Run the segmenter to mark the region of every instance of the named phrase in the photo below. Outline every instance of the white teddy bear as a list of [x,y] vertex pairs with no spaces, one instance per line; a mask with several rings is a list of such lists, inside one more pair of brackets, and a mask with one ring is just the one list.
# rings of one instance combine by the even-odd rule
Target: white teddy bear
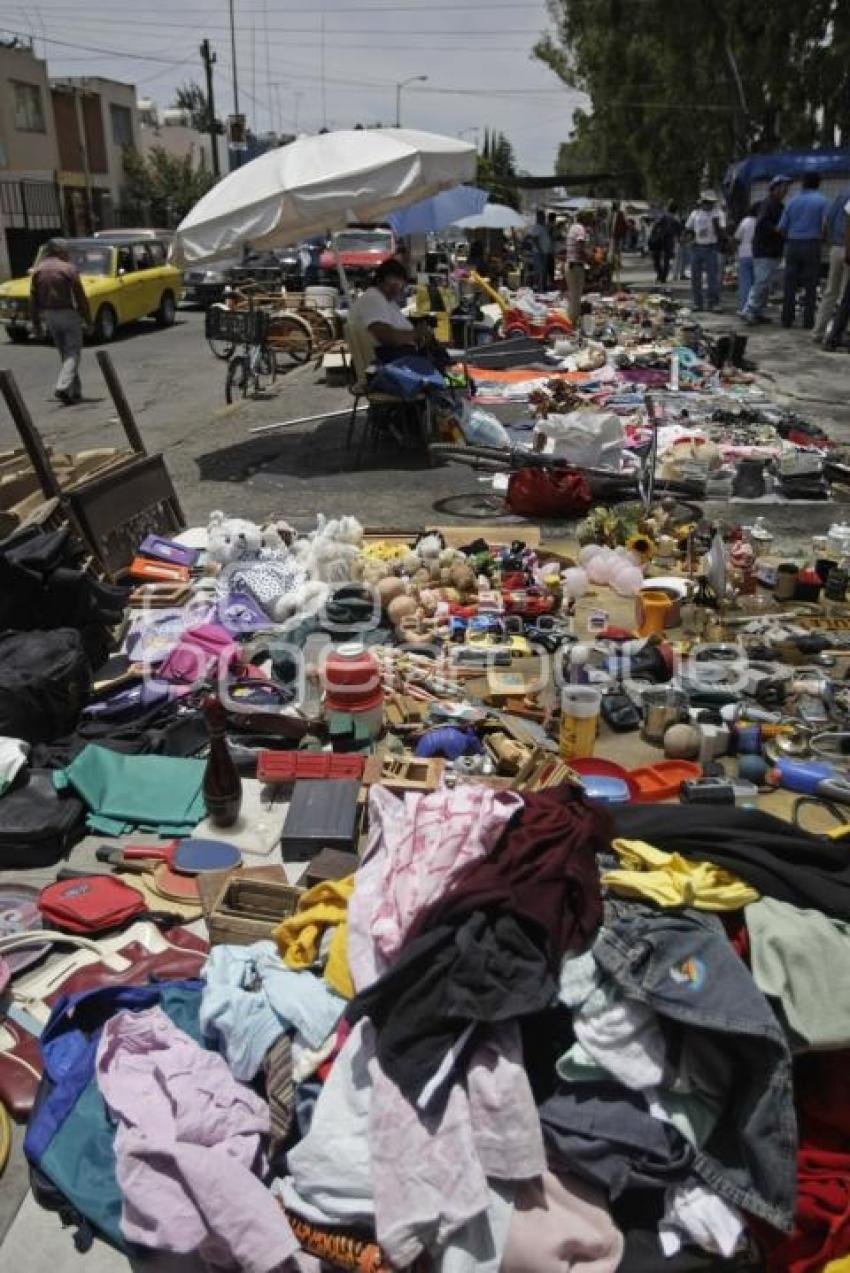
[[272,621],[280,624],[293,616],[316,612],[326,598],[328,590],[323,582],[310,579],[305,564],[288,548],[275,525],[270,524],[263,528],[246,519],[225,517],[224,513],[218,510],[210,514],[208,529],[208,552],[210,559],[222,565],[217,584],[217,595],[222,600],[235,591],[245,592],[252,596]]

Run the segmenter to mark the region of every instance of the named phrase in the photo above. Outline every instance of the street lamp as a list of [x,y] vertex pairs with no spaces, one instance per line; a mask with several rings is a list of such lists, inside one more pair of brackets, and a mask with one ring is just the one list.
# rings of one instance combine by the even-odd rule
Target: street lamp
[[401,97],[402,89],[410,84],[417,82],[424,82],[428,80],[428,75],[417,75],[396,83],[396,127],[401,127]]

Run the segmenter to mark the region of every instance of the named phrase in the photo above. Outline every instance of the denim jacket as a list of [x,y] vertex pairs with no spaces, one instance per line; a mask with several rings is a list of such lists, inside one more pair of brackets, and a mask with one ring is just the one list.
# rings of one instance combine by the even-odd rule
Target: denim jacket
[[671,1040],[671,1051],[684,1040],[706,1070],[725,1076],[725,1109],[704,1145],[694,1151],[693,1171],[727,1201],[785,1231],[792,1227],[796,1193],[797,1130],[793,1101],[790,1052],[780,1024],[746,967],[729,943],[717,917],[693,912],[656,912],[646,907],[613,903],[612,918],[600,931],[592,952],[598,963],[617,983],[627,997],[649,1004],[662,1018]]

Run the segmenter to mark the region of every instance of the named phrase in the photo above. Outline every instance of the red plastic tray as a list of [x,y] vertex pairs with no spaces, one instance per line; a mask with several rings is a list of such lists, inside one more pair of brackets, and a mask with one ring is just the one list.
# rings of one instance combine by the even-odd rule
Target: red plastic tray
[[690,761],[666,759],[628,771],[628,778],[637,785],[638,793],[634,798],[637,802],[644,803],[678,798],[680,786],[682,781],[701,777],[703,772],[700,765]]
[[259,752],[257,768],[257,776],[260,781],[271,783],[287,783],[302,779],[357,779],[362,778],[366,758],[362,755],[350,755],[321,752],[278,751],[266,749]]

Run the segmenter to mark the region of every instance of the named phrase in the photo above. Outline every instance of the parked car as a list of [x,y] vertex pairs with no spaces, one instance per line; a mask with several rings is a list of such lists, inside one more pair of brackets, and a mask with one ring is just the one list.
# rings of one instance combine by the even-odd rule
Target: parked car
[[[90,305],[93,323],[90,334],[98,341],[107,342],[113,339],[119,326],[150,316],[163,327],[173,324],[182,287],[181,272],[167,262],[167,245],[159,239],[123,240],[116,242],[92,237],[68,240],[70,258],[80,271],[82,284]],[[27,275],[0,285],[0,319],[11,342],[23,342],[34,332],[30,316],[30,270]],[[35,260],[41,259],[42,249]]]
[[183,272],[184,301],[206,308],[221,301],[228,287],[253,282],[270,291],[279,291],[283,288],[294,291],[303,290],[303,277],[300,256],[296,248],[253,253],[248,252],[241,258],[229,258],[213,262],[206,266],[191,266]]
[[212,262],[209,266],[190,266],[183,271],[183,298],[185,302],[198,305],[205,309],[211,305],[221,301],[231,278],[231,271],[241,265],[239,257]]
[[350,281],[359,284],[367,282],[373,271],[381,264],[396,254],[398,245],[394,232],[387,226],[363,226],[350,227],[333,235],[330,247],[321,254],[319,264],[324,280],[335,285],[337,281],[337,261],[343,266]]

